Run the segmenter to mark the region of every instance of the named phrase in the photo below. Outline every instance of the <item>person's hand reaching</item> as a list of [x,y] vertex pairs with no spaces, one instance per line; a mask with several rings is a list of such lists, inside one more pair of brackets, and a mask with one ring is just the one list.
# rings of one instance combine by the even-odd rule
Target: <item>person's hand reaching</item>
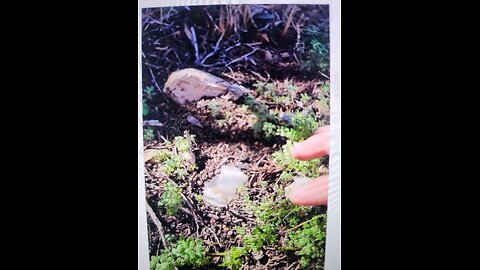
[[[304,185],[295,187],[289,192],[288,197],[294,204],[311,206],[314,205],[322,205],[327,204],[328,196],[328,176],[321,176],[312,180]],[[323,126],[316,131],[311,137],[304,141],[294,144],[291,151],[293,157],[299,160],[309,160],[322,157],[329,154],[330,132],[329,126]]]

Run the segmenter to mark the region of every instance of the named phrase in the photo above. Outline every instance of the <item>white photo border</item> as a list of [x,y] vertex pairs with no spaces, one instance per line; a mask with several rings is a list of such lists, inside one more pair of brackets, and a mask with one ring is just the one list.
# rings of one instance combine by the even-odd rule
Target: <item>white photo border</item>
[[[329,164],[329,197],[328,201],[325,264],[325,270],[341,270],[341,264],[341,0],[296,0],[292,1],[270,0],[262,0],[261,4],[325,4],[330,6],[330,129],[331,134]],[[138,0],[138,7],[138,122],[138,270],[149,270],[149,258],[145,187],[144,174],[143,145],[142,86],[142,30],[142,9],[151,7],[176,6],[217,5],[240,4],[260,4],[258,0],[233,0],[229,1],[221,0]]]

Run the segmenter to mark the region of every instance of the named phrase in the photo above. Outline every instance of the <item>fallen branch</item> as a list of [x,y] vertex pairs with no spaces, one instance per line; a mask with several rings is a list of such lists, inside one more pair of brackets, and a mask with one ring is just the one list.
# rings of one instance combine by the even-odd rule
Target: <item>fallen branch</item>
[[322,217],[321,215],[317,215],[312,218],[297,225],[293,227],[286,230],[285,229],[285,233],[298,228],[302,226],[307,223],[320,218],[321,217]]
[[219,45],[224,36],[225,32],[223,32],[217,42],[214,48],[213,52],[210,53],[206,56],[205,56],[201,62],[201,65],[203,65],[205,61],[216,53],[219,49]]
[[301,34],[302,30],[301,29],[301,25],[300,25],[303,18],[303,14],[302,13],[299,19],[296,23],[292,21],[292,24],[297,34],[297,38],[295,46],[295,49],[293,53],[295,59],[300,65],[300,62],[295,52],[299,47],[301,42]]
[[157,89],[161,95],[166,101],[168,103],[169,103],[168,99],[164,96],[163,92],[157,83],[157,82],[155,78],[154,74],[151,68],[149,68],[152,78],[154,83],[157,88]]
[[163,227],[161,223],[155,214],[153,210],[150,205],[146,202],[147,213],[148,213],[156,226],[158,230],[164,247],[167,248],[168,248],[167,244],[165,240]]
[[253,49],[253,51],[242,56],[234,60],[233,60],[226,65],[228,66],[232,64],[242,60],[246,58],[254,53],[258,50],[258,48],[254,48],[256,49]]
[[323,73],[319,71],[320,74],[329,80],[330,80],[329,76],[328,76]]
[[195,51],[195,62],[198,63],[199,61],[199,53],[195,30],[193,26],[189,28],[188,27],[185,23],[184,29],[185,33],[192,43],[193,46]]
[[282,37],[284,37],[292,22],[293,16],[296,11],[296,5],[293,5],[292,7],[286,23],[284,28],[281,34]]
[[231,46],[226,49],[225,48],[225,52],[227,52],[234,48],[235,48],[241,45],[241,43],[239,42],[237,43],[236,44]]
[[191,215],[194,219],[196,227],[196,232],[198,236],[199,227],[198,222],[198,220],[199,220],[196,214],[195,215],[195,210],[191,204],[188,200],[186,196],[182,192],[180,193],[183,199],[187,204],[191,211],[191,213],[186,212],[188,211],[183,211]]

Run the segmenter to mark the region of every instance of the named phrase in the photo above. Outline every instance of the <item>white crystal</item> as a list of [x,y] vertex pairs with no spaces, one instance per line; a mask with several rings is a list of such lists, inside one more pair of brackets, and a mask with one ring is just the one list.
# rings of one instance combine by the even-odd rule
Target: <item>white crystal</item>
[[220,169],[220,173],[212,179],[206,182],[205,184],[203,197],[204,201],[212,205],[222,207],[226,206],[229,202],[238,197],[237,190],[240,186],[246,182],[248,178],[239,168],[233,165],[223,165]]

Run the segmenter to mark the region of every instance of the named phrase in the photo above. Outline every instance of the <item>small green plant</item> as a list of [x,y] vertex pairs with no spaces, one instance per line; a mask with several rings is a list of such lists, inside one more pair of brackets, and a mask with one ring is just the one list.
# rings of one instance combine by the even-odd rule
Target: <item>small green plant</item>
[[152,86],[147,86],[144,90],[144,92],[146,96],[147,100],[151,100],[153,98],[154,94],[154,87]]
[[316,129],[320,126],[320,123],[312,112],[305,111],[303,112],[296,112],[294,116],[290,118],[290,123],[291,127],[281,127],[278,132],[278,136],[279,135],[288,139],[295,142],[306,139],[311,136]]
[[270,138],[276,135],[277,127],[278,126],[274,124],[269,122],[264,122],[262,128],[263,131],[266,139]]
[[327,80],[325,83],[323,83],[320,87],[324,95],[325,95],[329,96],[330,92],[330,84]]
[[251,112],[255,115],[256,119],[255,123],[252,127],[254,135],[256,138],[260,138],[262,136],[263,132],[263,127],[264,123],[269,121],[273,121],[275,118],[274,116],[270,114],[270,110],[268,106],[255,100],[254,96],[248,95],[245,98],[245,105],[247,105]]
[[313,132],[322,124],[317,119],[314,113],[306,111],[304,112],[296,112],[294,115],[286,117],[286,123],[281,125],[268,122],[264,122],[262,126],[262,130],[266,138],[269,138],[273,136],[280,136],[285,138],[291,141],[295,142],[306,139],[313,134]]
[[203,242],[199,239],[195,240],[191,237],[185,240],[182,236],[178,242],[173,244],[169,249],[163,249],[159,256],[152,256],[150,262],[150,270],[172,270],[184,267],[189,269],[196,268],[207,265],[209,262],[206,257],[205,247],[204,249]]
[[270,245],[274,244],[277,240],[277,230],[274,224],[270,223],[265,223],[260,225],[253,228],[251,234],[247,234],[242,238],[242,242],[246,250],[251,251],[258,251],[265,245]]
[[229,268],[233,270],[235,270],[239,268],[243,263],[242,257],[246,255],[246,251],[245,248],[241,247],[231,247],[230,249],[222,253],[218,253],[217,255],[223,255],[224,257],[222,262],[218,266],[228,267]]
[[142,112],[143,116],[145,116],[149,114],[150,110],[148,106],[147,102],[151,102],[153,98],[155,91],[154,93],[154,88],[151,86],[147,86],[143,91],[142,108]]
[[312,100],[311,96],[310,96],[306,94],[301,94],[300,101],[304,103],[307,103]]
[[323,264],[315,263],[316,262],[323,261],[324,257],[325,222],[326,215],[318,215],[306,222],[299,228],[289,233],[285,240],[285,250],[294,250],[296,255],[300,256],[300,266],[304,268],[313,266],[313,269],[323,269]]
[[145,100],[142,100],[142,115],[145,116],[149,114],[149,110],[148,105],[147,105]]
[[[189,135],[190,139],[190,140],[185,137],[179,136],[175,137],[174,140],[174,144],[177,149],[177,151],[181,153],[189,151],[192,146],[193,143],[195,143],[194,135]],[[187,136],[188,138],[188,135]]]
[[[289,103],[290,98],[289,96],[284,94],[281,90],[278,90],[274,83],[267,83],[267,84],[260,82],[257,83],[253,85],[256,88],[257,92],[264,100],[271,101],[278,105],[279,104]],[[292,85],[288,85],[286,90],[292,90],[294,93],[297,88],[297,87]]]
[[166,211],[168,215],[175,215],[180,207],[182,203],[181,192],[181,188],[176,186],[173,184],[169,182],[167,182],[164,186],[164,191],[160,198],[159,203],[159,205],[165,207]]
[[280,167],[284,169],[280,177],[283,180],[290,180],[296,175],[310,177],[310,178],[318,176],[318,169],[323,159],[315,159],[308,161],[301,161],[293,158],[290,151],[293,145],[292,141],[288,140],[286,144],[282,146],[282,150],[276,152],[272,154],[274,162]]
[[275,104],[279,105],[280,104],[286,104],[290,102],[290,97],[288,96],[282,95],[278,95],[280,96],[272,96],[272,100]]
[[202,202],[203,200],[203,196],[199,194],[194,193],[194,197],[197,201],[198,202]]
[[299,175],[309,177],[318,177],[318,168],[323,160],[319,159],[315,159],[308,161],[301,161],[293,158],[290,152],[294,142],[297,142],[306,139],[311,136],[316,129],[321,125],[313,113],[297,112],[289,120],[290,126],[277,126],[275,134],[282,137],[286,138],[287,140],[286,144],[282,146],[282,150],[276,152],[272,155],[275,162],[279,167],[283,168],[283,171],[280,177],[283,180],[291,180],[295,175]]
[[316,39],[310,40],[309,48],[306,54],[306,61],[302,63],[306,69],[310,71],[311,69],[315,68],[322,72],[329,72],[329,50],[327,46],[321,43]]
[[217,118],[222,116],[221,107],[221,103],[217,101],[210,101],[207,105],[209,109],[211,112],[212,116]]
[[325,73],[329,73],[330,63],[329,65],[330,58],[329,53],[329,42],[328,23],[320,27],[313,25],[306,28],[304,33],[305,33],[301,42],[297,44],[296,50],[299,55],[301,62],[301,69],[308,71],[319,71]]
[[187,133],[183,136],[178,136],[174,138],[173,143],[166,141],[165,144],[170,150],[165,149],[160,151],[154,158],[156,163],[160,164],[160,170],[167,176],[174,176],[179,179],[184,180],[188,174],[190,172],[196,168],[195,159],[193,153],[191,149],[195,143],[195,136]]
[[148,127],[143,129],[143,138],[145,142],[148,142],[154,140],[155,136],[154,134],[154,130],[152,128]]

